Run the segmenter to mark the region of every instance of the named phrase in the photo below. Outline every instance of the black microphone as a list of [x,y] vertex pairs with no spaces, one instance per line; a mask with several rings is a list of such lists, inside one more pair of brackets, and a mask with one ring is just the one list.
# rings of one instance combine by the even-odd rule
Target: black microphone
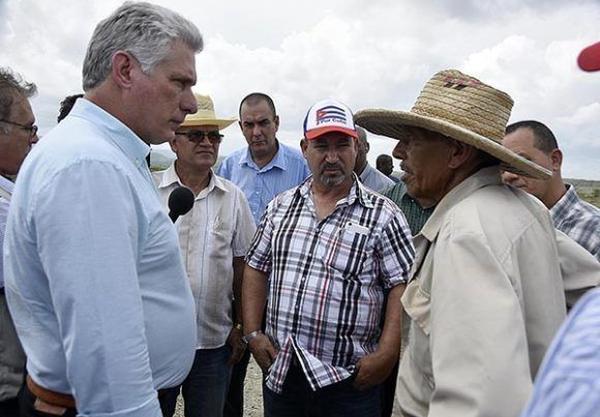
[[172,191],[170,195],[168,200],[169,216],[174,224],[179,216],[184,215],[190,211],[193,206],[195,198],[194,194],[189,188],[185,187],[178,187]]

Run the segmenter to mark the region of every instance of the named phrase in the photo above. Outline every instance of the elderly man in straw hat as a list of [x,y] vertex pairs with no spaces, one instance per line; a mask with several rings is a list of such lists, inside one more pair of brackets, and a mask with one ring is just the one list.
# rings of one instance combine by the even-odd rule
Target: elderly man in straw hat
[[[186,417],[217,417],[222,415],[232,366],[239,361],[245,349],[242,342],[241,309],[241,282],[244,263],[243,259],[255,231],[253,217],[243,192],[231,182],[216,175],[212,169],[217,159],[220,144],[223,137],[220,131],[235,122],[235,119],[224,119],[216,117],[212,100],[207,96],[197,94],[198,112],[188,116],[169,143],[177,158],[166,171],[154,173],[159,192],[166,205],[170,193],[179,186],[189,187],[195,195],[194,204],[190,212],[177,221],[180,246],[196,306],[197,334],[196,353],[192,369],[182,385]],[[167,394],[171,399],[168,415],[172,415],[179,390],[178,386]]]
[[501,142],[513,102],[507,94],[458,71],[448,70],[437,73],[425,86],[411,112],[366,110],[356,114],[356,122],[374,133],[399,139],[393,155],[401,159],[407,191],[425,207],[435,206],[434,212],[415,239],[417,257],[402,303],[411,321],[408,347],[401,360],[397,391],[398,402],[405,416],[431,417],[478,416],[517,416],[531,392],[532,381],[551,339],[565,316],[565,302],[554,227],[545,207],[526,193],[502,184],[499,167],[535,177],[549,177],[549,172],[502,147]]

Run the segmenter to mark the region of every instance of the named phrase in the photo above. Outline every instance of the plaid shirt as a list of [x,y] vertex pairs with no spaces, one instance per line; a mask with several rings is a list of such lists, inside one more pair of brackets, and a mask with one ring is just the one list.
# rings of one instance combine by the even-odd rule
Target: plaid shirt
[[363,187],[356,179],[347,197],[339,201],[333,213],[319,221],[311,193],[312,176],[300,185],[277,196],[267,208],[246,258],[248,265],[270,275],[266,332],[280,350],[266,380],[267,386],[274,392],[280,393],[294,353],[313,390],[338,382],[351,376],[358,360],[376,349],[380,335],[386,290],[406,281],[413,261],[414,253],[410,231],[402,212],[388,199]]
[[574,186],[567,184],[567,191],[563,196],[550,210],[555,227],[566,234],[586,249],[600,261],[600,210],[594,206],[580,199],[577,194]]
[[410,197],[406,191],[406,185],[401,181],[390,188],[384,191],[383,195],[389,198],[397,204],[404,214],[412,232],[413,236],[416,236],[421,230],[433,212],[436,207],[432,207],[424,209],[420,206],[417,201]]

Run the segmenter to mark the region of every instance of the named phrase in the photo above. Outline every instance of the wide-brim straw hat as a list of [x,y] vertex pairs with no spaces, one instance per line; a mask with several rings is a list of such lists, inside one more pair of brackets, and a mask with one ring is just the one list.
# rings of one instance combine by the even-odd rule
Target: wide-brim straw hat
[[215,113],[213,101],[210,96],[207,95],[195,94],[198,109],[196,113],[187,115],[184,121],[181,125],[181,127],[190,127],[212,125],[217,126],[219,130],[223,129],[229,126],[237,120],[236,118],[231,119],[217,118]]
[[355,123],[376,134],[398,139],[406,138],[406,127],[416,127],[426,129],[465,143],[485,152],[501,161],[502,169],[526,176],[543,179],[551,178],[550,171],[518,155],[501,144],[513,104],[513,101],[509,95],[457,70],[444,70],[434,75],[425,85],[410,112],[376,109],[361,110],[355,114]]

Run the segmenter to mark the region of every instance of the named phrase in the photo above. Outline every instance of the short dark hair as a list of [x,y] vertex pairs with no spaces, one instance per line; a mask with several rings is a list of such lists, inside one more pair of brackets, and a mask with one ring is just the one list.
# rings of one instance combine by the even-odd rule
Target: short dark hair
[[534,136],[534,147],[547,154],[558,148],[557,141],[552,131],[544,124],[538,121],[532,120],[526,120],[510,124],[506,128],[506,135],[510,134],[521,128],[526,128],[531,130]]
[[248,103],[249,105],[253,105],[261,101],[265,101],[269,107],[272,113],[274,119],[277,115],[274,103],[270,96],[264,93],[258,92],[254,92],[249,94],[242,99],[240,103],[239,110],[239,114],[240,120],[242,116],[241,111],[242,107],[244,103]]
[[85,95],[81,94],[76,94],[67,96],[61,101],[60,106],[59,114],[57,118],[57,122],[59,122],[65,118],[69,114],[77,99],[79,99]]
[[37,88],[35,84],[24,81],[21,76],[15,73],[9,67],[0,67],[0,119],[5,119],[10,116],[11,108],[16,94],[17,95],[21,95],[27,98],[32,97],[37,92]]
[[392,162],[393,164],[393,160],[391,156],[387,154],[380,154],[376,159],[376,167],[380,167],[382,165],[387,162]]

